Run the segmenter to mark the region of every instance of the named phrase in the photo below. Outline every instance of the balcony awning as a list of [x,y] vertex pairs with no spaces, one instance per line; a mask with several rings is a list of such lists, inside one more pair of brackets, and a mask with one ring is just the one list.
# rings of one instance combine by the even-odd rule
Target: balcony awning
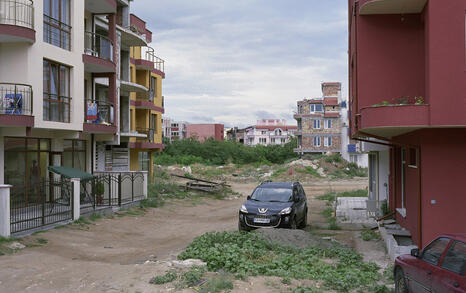
[[373,0],[365,2],[361,7],[359,14],[362,15],[390,14],[417,14],[421,13],[425,6],[428,0]]
[[89,180],[94,178],[94,175],[80,170],[69,167],[59,166],[50,166],[49,165],[48,170],[54,173],[64,176],[64,177],[69,179],[78,178],[81,180]]

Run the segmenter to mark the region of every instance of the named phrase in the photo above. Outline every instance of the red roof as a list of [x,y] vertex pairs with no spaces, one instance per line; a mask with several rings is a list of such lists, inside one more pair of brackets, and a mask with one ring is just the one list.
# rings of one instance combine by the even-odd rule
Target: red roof
[[324,114],[324,117],[327,118],[336,118],[340,117],[340,114],[337,112],[328,112]]
[[336,106],[340,105],[338,103],[338,98],[324,98],[324,104],[327,105],[332,106]]

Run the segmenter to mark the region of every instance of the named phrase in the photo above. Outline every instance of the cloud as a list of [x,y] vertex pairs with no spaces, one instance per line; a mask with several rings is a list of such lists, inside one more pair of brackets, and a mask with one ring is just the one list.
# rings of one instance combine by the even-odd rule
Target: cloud
[[165,97],[165,108],[167,115],[176,119],[194,122],[224,122],[230,125],[253,124],[259,119],[266,118],[287,119],[290,124],[295,123],[292,116],[297,100],[321,95],[320,82],[325,81],[341,81],[346,89],[347,71],[347,14],[346,1],[338,0],[290,0],[286,1],[272,0],[214,0],[158,0],[155,6],[153,0],[139,0],[132,2],[132,11],[146,21],[153,34],[153,45],[158,56],[166,60],[165,68],[166,78],[163,83],[163,93]]

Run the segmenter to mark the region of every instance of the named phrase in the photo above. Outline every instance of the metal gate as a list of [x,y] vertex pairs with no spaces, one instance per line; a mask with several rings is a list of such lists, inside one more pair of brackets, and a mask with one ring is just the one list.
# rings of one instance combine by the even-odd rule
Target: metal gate
[[51,179],[47,179],[28,186],[12,187],[10,194],[10,228],[12,234],[56,223],[73,219],[73,190],[71,182],[65,179],[55,180]]

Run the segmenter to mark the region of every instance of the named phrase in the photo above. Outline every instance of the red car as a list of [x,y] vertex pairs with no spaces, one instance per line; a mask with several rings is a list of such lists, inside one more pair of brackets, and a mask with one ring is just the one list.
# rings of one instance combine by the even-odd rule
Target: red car
[[466,266],[466,234],[447,234],[439,236],[421,251],[414,249],[411,251],[411,255],[402,255],[396,258],[394,271],[395,279],[395,291],[398,293],[410,293],[431,292],[446,293],[450,292],[459,293],[457,292],[466,293],[466,278],[465,274]]

